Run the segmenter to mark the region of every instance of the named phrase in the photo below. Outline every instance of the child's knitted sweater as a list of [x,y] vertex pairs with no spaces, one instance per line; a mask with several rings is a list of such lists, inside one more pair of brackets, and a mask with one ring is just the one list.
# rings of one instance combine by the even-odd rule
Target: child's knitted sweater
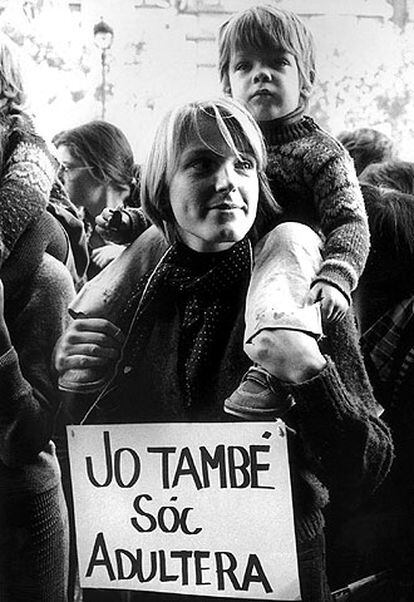
[[0,267],[9,255],[15,244],[27,227],[45,211],[55,177],[57,162],[49,152],[43,139],[36,134],[31,119],[23,113],[16,114],[0,117],[1,170],[0,175]]
[[369,250],[369,232],[362,194],[360,190],[352,160],[347,152],[338,141],[318,126],[311,117],[296,113],[284,118],[259,123],[267,144],[268,152],[268,166],[266,171],[272,191],[277,201],[282,207],[284,214],[284,221],[298,221],[321,231],[325,239],[323,255],[324,261],[314,282],[322,281],[333,285],[343,292],[348,299],[355,288],[366,261]]

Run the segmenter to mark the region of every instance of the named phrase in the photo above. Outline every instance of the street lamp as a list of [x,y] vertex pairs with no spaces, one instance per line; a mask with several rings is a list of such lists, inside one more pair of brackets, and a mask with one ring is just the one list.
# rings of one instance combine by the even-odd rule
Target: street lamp
[[95,25],[93,29],[94,35],[94,40],[95,44],[101,51],[102,94],[101,96],[102,108],[102,119],[105,120],[106,106],[106,77],[107,65],[106,58],[107,52],[112,45],[114,34],[113,29],[101,18],[100,22]]

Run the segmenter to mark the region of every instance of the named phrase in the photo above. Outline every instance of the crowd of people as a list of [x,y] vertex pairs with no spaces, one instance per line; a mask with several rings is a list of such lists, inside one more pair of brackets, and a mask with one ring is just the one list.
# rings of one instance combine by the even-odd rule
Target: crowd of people
[[9,602],[134,602],[152,600],[201,600],[200,596],[79,588],[74,513],[65,428],[72,424],[132,424],[136,423],[282,421],[287,425],[300,594],[303,602],[327,602],[354,598],[371,602],[407,602],[414,599],[414,478],[411,394],[414,383],[414,270],[414,163],[401,160],[390,138],[370,127],[333,135],[323,130],[306,111],[316,80],[315,44],[310,30],[296,14],[273,5],[257,5],[230,16],[218,30],[219,70],[223,96],[184,103],[170,110],[160,122],[143,166],[137,166],[125,133],[107,121],[92,121],[55,134],[53,152],[37,133],[29,115],[18,65],[7,44],[0,45],[0,470],[0,601]]

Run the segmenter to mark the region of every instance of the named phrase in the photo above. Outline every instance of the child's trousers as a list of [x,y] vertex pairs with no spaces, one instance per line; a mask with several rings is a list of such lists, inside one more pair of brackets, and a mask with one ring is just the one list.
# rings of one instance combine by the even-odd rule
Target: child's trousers
[[253,349],[255,336],[263,330],[271,331],[277,329],[288,329],[306,332],[318,339],[322,334],[320,303],[309,305],[305,301],[312,282],[318,271],[322,260],[321,251],[323,242],[316,232],[306,225],[295,222],[285,222],[277,226],[259,242],[255,250],[255,262],[247,296],[246,311],[245,351],[250,358]]

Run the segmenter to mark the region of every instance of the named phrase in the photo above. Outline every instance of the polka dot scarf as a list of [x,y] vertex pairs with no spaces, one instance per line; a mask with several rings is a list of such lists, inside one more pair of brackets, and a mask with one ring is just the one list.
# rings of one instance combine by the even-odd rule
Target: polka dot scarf
[[149,281],[142,303],[142,309],[138,314],[132,332],[130,343],[134,350],[133,354],[138,358],[139,348],[145,349],[155,320],[165,307],[175,303],[179,316],[179,330],[177,353],[178,377],[184,406],[190,408],[208,403],[213,380],[218,377],[218,368],[240,308],[244,306],[246,292],[251,272],[251,244],[246,238],[227,250],[219,253],[197,253],[181,243],[174,244]]
[[180,318],[180,332],[178,352],[179,377],[186,407],[209,401],[205,399],[219,365],[240,307],[244,302],[251,269],[251,250],[249,241],[245,239],[228,250],[220,253],[201,254],[192,251],[183,245],[178,245],[175,265],[168,277],[168,286],[176,295]]

